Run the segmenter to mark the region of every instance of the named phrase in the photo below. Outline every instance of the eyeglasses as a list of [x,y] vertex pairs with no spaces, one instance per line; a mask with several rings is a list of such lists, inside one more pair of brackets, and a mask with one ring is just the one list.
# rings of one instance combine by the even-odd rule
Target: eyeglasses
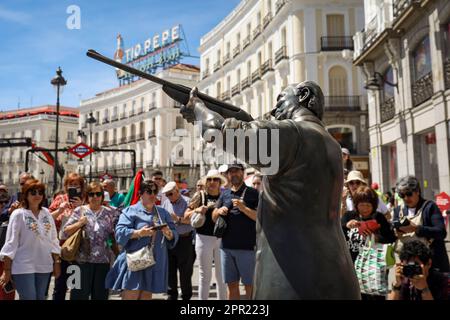
[[406,197],[411,197],[413,194],[413,192],[409,191],[404,193],[399,193],[399,197],[402,199],[404,199]]
[[198,188],[199,187],[203,187],[205,185],[197,185],[196,187]]
[[95,197],[93,196],[100,197],[104,195],[104,193],[102,192],[89,192],[88,195],[90,197]]
[[42,195],[40,196],[44,195],[44,191],[40,190],[32,190],[31,189],[30,194],[34,196],[38,195]]
[[215,182],[219,182],[222,180],[219,178],[207,178],[206,181],[209,182],[213,181]]
[[150,195],[154,194],[155,196],[158,192],[157,189],[148,189],[150,190],[146,190],[144,191]]

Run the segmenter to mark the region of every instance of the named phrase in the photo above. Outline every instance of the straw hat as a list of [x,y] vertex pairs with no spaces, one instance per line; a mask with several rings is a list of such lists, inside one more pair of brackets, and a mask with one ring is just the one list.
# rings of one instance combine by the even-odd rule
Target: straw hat
[[206,186],[206,180],[209,178],[219,178],[221,181],[221,186],[226,185],[228,181],[227,180],[224,176],[220,174],[218,170],[212,169],[213,170],[209,170],[207,174],[203,179],[203,182]]
[[347,179],[345,182],[345,183],[349,183],[351,181],[359,181],[366,185],[367,185],[367,182],[365,181],[363,176],[361,172],[359,171],[353,170],[355,171],[350,171],[348,174]]

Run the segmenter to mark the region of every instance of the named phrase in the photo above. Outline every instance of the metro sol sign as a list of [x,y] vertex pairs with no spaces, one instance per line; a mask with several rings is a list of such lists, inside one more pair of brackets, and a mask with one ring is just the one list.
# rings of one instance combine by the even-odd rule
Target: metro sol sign
[[68,148],[68,152],[72,154],[81,159],[94,152],[95,150],[83,143],[79,143],[77,144],[69,149]]

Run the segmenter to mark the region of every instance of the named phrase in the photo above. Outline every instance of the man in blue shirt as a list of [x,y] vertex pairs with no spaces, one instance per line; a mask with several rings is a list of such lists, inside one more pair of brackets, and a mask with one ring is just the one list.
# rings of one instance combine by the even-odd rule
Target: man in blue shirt
[[180,274],[180,285],[182,292],[182,300],[190,300],[192,296],[192,282],[193,266],[195,259],[195,249],[193,243],[193,228],[190,224],[190,220],[183,217],[189,203],[189,198],[181,195],[176,183],[172,181],[166,184],[161,192],[168,198],[162,203],[162,207],[168,211],[176,225],[176,230],[179,235],[179,239],[175,247],[169,250],[168,294],[168,300],[178,300],[178,270]]
[[122,204],[125,198],[125,196],[124,195],[117,192],[116,187],[114,180],[110,179],[108,179],[103,182],[103,186],[105,190],[109,193],[110,199],[110,205],[117,208],[118,207]]
[[240,278],[244,285],[247,299],[251,298],[253,286],[253,279],[255,264],[256,228],[256,210],[258,205],[259,193],[256,189],[246,186],[244,182],[244,168],[242,164],[230,164],[227,169],[227,176],[228,180],[231,184],[231,188],[225,189],[222,193],[216,204],[216,208],[213,213],[213,221],[216,221],[219,215],[223,216],[227,224],[226,230],[222,237],[221,250],[221,257],[223,277],[228,289],[228,296],[229,300],[240,300],[239,283]]

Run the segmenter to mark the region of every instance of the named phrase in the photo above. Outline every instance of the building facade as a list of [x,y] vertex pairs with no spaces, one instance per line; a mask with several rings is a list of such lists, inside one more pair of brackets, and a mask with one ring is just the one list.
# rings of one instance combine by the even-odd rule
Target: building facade
[[[301,0],[295,1],[277,0],[243,0],[222,22],[202,38],[199,50],[201,55],[201,81],[198,87],[202,92],[234,104],[250,113],[256,118],[270,111],[276,104],[277,95],[289,84],[309,80],[317,82],[323,90],[325,97],[325,114],[324,121],[331,134],[354,155],[364,155],[367,162],[368,147],[367,116],[366,102],[362,96],[363,86],[361,73],[352,63],[353,35],[364,26],[363,1],[350,0],[335,2],[320,0]],[[358,168],[368,173],[368,164],[363,161]]]
[[[0,138],[31,138],[35,146],[43,148],[54,149],[56,137],[56,106],[43,106],[0,113]],[[0,148],[0,183],[7,185],[10,192],[17,192],[19,188],[19,174],[25,171],[26,153],[31,147],[9,147],[7,148]],[[78,126],[78,108],[60,107],[59,128],[59,144],[58,148],[64,148],[69,147],[75,144]],[[47,186],[47,190],[52,190],[53,186],[53,168],[37,157],[37,154],[30,153],[28,164],[29,168],[28,172],[32,173],[34,177],[44,182]],[[68,153],[60,152],[58,157],[59,163],[63,165],[65,172],[76,170],[75,157]]]
[[[119,190],[127,190],[133,178],[132,167],[132,153],[127,151],[134,150],[137,169],[144,169],[144,173],[148,178],[153,170],[162,170],[167,181],[172,180],[186,181],[190,185],[194,185],[200,174],[198,161],[188,154],[196,147],[194,140],[200,143],[200,139],[193,139],[193,126],[186,123],[179,112],[180,104],[165,94],[160,85],[142,79],[120,87],[99,93],[95,97],[82,101],[80,107],[80,129],[83,135],[79,138],[95,148],[108,149],[119,149],[124,151],[114,151],[94,152],[92,158],[92,163],[88,165],[89,156],[85,158],[84,163],[79,166],[79,171],[88,176],[92,166],[93,178],[98,179],[107,173],[117,179]],[[179,64],[160,72],[156,76],[172,82],[192,87],[197,84],[199,77],[199,69],[193,65]],[[96,123],[89,125],[88,121],[91,112]],[[92,143],[89,141],[92,132]]]
[[425,197],[432,198],[441,191],[450,192],[450,162],[449,153],[450,121],[450,2],[445,0],[428,1],[424,0],[365,0],[365,29],[355,35],[354,63],[363,69],[368,90],[370,148],[370,156],[373,180],[380,182],[385,191],[394,186],[398,178],[410,174],[415,175],[420,179]]

